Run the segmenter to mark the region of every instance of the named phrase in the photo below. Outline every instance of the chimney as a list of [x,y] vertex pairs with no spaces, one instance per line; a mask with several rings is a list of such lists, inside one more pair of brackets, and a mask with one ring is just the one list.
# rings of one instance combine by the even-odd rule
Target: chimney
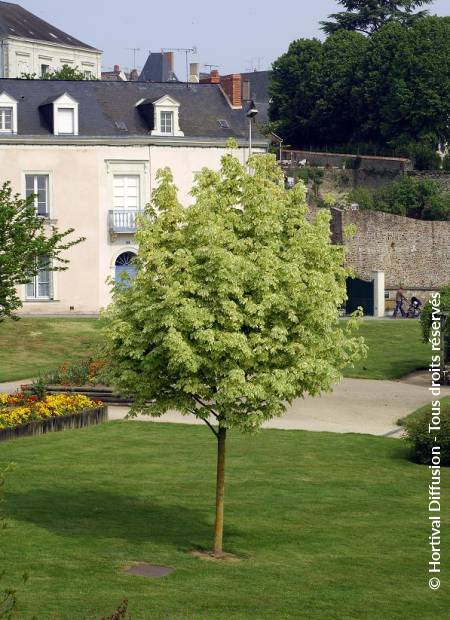
[[174,53],[171,51],[163,53],[165,61],[166,61],[168,70],[171,73],[175,72],[174,71]]
[[120,73],[120,65],[116,64],[114,66],[114,73],[118,73],[116,74]]
[[242,83],[241,74],[230,74],[222,77],[220,82],[223,89],[229,100],[232,107],[241,108],[242,106]]
[[216,69],[212,70],[211,71],[209,77],[200,79],[202,80],[199,81],[204,84],[219,84],[221,83],[221,79],[219,73],[220,72]]
[[189,82],[192,83],[199,83],[200,79],[199,74],[200,76],[199,67],[199,63],[190,63],[189,68]]

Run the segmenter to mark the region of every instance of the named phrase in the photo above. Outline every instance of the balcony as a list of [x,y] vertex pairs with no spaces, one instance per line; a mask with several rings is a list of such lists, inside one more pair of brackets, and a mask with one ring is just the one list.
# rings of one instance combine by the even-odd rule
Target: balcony
[[112,234],[132,234],[136,232],[136,216],[140,211],[136,209],[115,209],[109,211],[108,217],[109,231]]

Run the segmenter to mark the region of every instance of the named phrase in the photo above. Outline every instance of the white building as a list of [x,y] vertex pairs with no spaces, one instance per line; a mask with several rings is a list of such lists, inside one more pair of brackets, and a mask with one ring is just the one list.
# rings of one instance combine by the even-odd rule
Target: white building
[[[206,166],[217,170],[230,136],[238,140],[240,157],[243,162],[248,158],[248,121],[239,101],[218,84],[149,83],[135,82],[0,80],[0,183],[10,181],[14,190],[24,195],[37,194],[35,203],[38,213],[60,229],[75,228],[75,235],[86,237],[85,241],[66,252],[71,264],[66,272],[49,272],[43,269],[33,282],[20,288],[24,314],[95,314],[109,303],[111,287],[107,280],[133,268],[128,264],[137,250],[134,238],[136,213],[148,202],[156,181],[156,171],[166,165],[172,169],[182,203],[189,204],[194,174]],[[257,151],[265,151],[268,143],[255,133],[253,145]]]
[[88,77],[101,78],[102,52],[76,39],[48,23],[16,4],[0,1],[0,78],[20,78],[24,74],[35,74],[38,78],[50,71],[58,70],[64,65],[76,67]]

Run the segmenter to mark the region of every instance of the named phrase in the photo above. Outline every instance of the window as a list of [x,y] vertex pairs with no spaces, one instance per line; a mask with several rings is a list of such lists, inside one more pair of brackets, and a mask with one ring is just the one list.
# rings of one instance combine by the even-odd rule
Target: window
[[26,197],[28,197],[35,194],[34,203],[38,215],[45,217],[49,216],[49,175],[26,175],[25,177]]
[[0,132],[11,133],[13,132],[13,107],[0,107]]
[[75,131],[74,116],[74,108],[64,108],[60,107],[62,108],[58,108],[58,134],[74,135]]
[[46,74],[49,73],[50,69],[50,66],[46,64],[41,64],[41,77],[45,77]]
[[139,175],[114,175],[113,188],[113,207],[116,209],[140,209],[140,179]]
[[161,114],[161,133],[166,134],[173,134],[173,112],[162,111]]
[[26,286],[26,299],[31,300],[47,300],[51,299],[51,277],[52,273],[49,269],[49,262],[48,258],[42,258],[40,261],[40,268],[38,273]]

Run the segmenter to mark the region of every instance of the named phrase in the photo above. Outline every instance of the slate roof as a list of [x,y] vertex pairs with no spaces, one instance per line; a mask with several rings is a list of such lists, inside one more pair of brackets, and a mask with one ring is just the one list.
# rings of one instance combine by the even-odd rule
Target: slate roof
[[269,87],[271,71],[255,71],[241,74],[242,83],[246,81],[250,82],[250,99],[254,101],[258,110],[257,122],[262,123],[267,123],[269,120],[269,106],[270,100],[269,91]]
[[57,28],[16,4],[0,1],[0,39],[8,37],[16,37],[48,42],[73,47],[77,47],[95,50],[95,48],[86,44]]
[[139,81],[166,82],[179,80],[173,71],[171,71],[170,64],[166,56],[162,53],[150,53],[139,77]]
[[[135,106],[141,100],[155,101],[166,95],[171,96],[180,103],[179,114],[180,127],[186,138],[225,139],[232,137],[243,140],[248,139],[248,121],[245,107],[241,110],[231,109],[219,86],[214,84],[189,84],[173,82],[161,83],[137,82],[25,80],[21,79],[0,79],[0,93],[5,92],[18,101],[18,136],[53,136],[42,108],[45,104],[66,93],[79,103],[79,137],[144,137],[149,135],[152,128],[146,118]],[[226,120],[230,128],[222,128],[217,120]],[[116,123],[125,123],[127,130],[119,129]],[[263,137],[256,133],[254,140],[267,141]],[[0,141],[8,136],[0,136]],[[55,140],[61,137],[55,135]]]
[[271,71],[255,71],[241,74],[242,82],[246,81],[250,81],[250,98],[259,103],[269,102],[269,84]]

